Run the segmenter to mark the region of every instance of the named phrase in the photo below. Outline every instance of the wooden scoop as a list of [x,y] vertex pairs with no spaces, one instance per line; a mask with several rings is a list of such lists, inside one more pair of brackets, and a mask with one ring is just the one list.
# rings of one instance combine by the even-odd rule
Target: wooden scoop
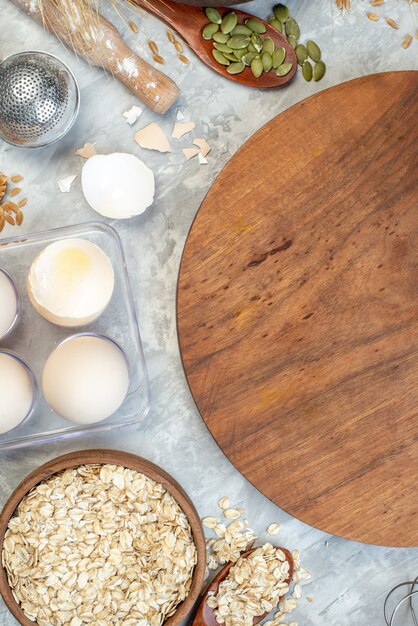
[[[193,50],[198,57],[208,66],[226,78],[250,87],[269,88],[283,86],[292,80],[297,70],[297,59],[294,51],[287,39],[268,23],[262,20],[266,28],[266,33],[262,37],[268,36],[272,38],[276,47],[283,47],[286,52],[285,62],[292,62],[292,69],[285,77],[277,77],[275,70],[263,74],[257,79],[252,73],[249,67],[239,74],[233,75],[228,73],[226,67],[217,63],[212,55],[213,41],[204,40],[202,36],[202,29],[209,22],[203,8],[175,3],[170,0],[130,0],[134,3],[158,17],[170,27],[177,31]],[[239,24],[244,24],[244,20],[255,16],[239,10],[234,10],[237,16]],[[218,11],[222,14],[232,10],[231,7],[222,8],[218,7]]]
[[180,93],[176,83],[164,74],[153,67],[131,50],[122,40],[116,28],[100,15],[95,12],[94,36],[89,40],[81,39],[80,34],[73,34],[69,28],[68,21],[63,18],[63,12],[58,10],[56,4],[51,0],[43,1],[42,6],[42,13],[39,7],[41,3],[35,3],[35,10],[31,10],[32,4],[26,0],[13,0],[20,8],[43,25],[52,33],[57,35],[61,41],[90,63],[108,71],[124,84],[151,109],[162,114],[166,112],[175,101]]
[[[209,595],[209,592],[217,593],[220,584],[227,576],[234,563],[228,563],[217,575],[207,589],[202,599],[194,620],[191,626],[220,626],[216,619],[214,610],[207,605],[207,599]],[[283,552],[289,564],[289,575],[285,582],[290,583],[293,577],[294,569],[293,559],[291,553],[286,548],[277,548]],[[267,616],[267,612],[254,619],[254,625],[257,624]],[[241,557],[244,558],[248,557],[257,548],[254,548],[242,554]]]

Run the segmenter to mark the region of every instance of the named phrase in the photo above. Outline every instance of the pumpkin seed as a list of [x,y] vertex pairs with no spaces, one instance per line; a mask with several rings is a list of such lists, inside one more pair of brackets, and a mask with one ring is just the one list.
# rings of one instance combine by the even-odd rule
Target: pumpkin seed
[[285,26],[286,34],[287,36],[291,35],[297,38],[298,40],[300,37],[300,29],[298,24],[294,18],[289,18],[286,22]]
[[221,31],[225,34],[229,34],[236,27],[237,23],[237,17],[235,13],[233,12],[227,12],[222,19],[221,24]]
[[212,37],[215,42],[226,44],[229,39],[229,35],[218,31],[214,33],[213,37]]
[[263,41],[262,48],[262,52],[267,52],[271,55],[273,54],[275,47],[274,41],[269,37],[265,37]]
[[251,37],[251,41],[258,52],[260,52],[262,49],[263,45],[263,41],[262,39],[258,34],[254,33],[253,33]]
[[292,64],[290,63],[283,63],[285,64],[281,64],[276,70],[276,75],[280,77],[286,76],[291,70],[292,68]]
[[296,49],[298,40],[295,36],[291,35],[290,34],[287,38],[287,39],[289,43],[293,49]]
[[313,61],[317,62],[321,60],[321,51],[319,47],[314,41],[310,40],[308,40],[307,45],[307,52],[309,56]]
[[229,33],[233,36],[238,35],[251,36],[252,31],[246,26],[243,24],[239,24]]
[[302,66],[304,61],[308,58],[308,53],[306,47],[302,44],[298,44],[300,45],[297,45],[295,50],[297,59],[298,60],[298,64]]
[[257,53],[255,52],[248,52],[242,57],[241,61],[242,60],[246,66],[250,66],[254,58],[258,57]]
[[262,34],[266,32],[266,28],[263,22],[255,18],[250,18],[245,20],[245,25],[253,32],[258,34]]
[[272,66],[275,70],[276,69],[283,63],[286,56],[286,52],[284,48],[283,47],[279,47],[274,50],[272,57]]
[[250,42],[250,38],[249,37],[241,36],[234,36],[236,37],[231,37],[228,41],[228,46],[233,49],[242,49],[247,48]]
[[325,74],[326,70],[326,66],[324,62],[321,60],[317,62],[316,62],[313,69],[313,77],[314,81],[318,81],[322,79]]
[[260,51],[256,49],[252,42],[250,42],[248,46],[248,50],[249,52],[253,52],[257,54],[260,52]]
[[271,54],[267,52],[263,52],[261,58],[263,66],[264,72],[269,72],[272,68],[272,56]]
[[243,48],[245,49],[235,49],[233,52],[233,53],[237,60],[241,60],[244,55],[248,52],[247,48]]
[[312,81],[313,73],[313,69],[311,64],[309,60],[305,60],[302,65],[302,74],[304,79],[308,82]]
[[256,57],[252,60],[251,65],[251,70],[253,74],[256,78],[258,78],[262,75],[264,70],[262,61],[261,61],[260,57]]
[[213,23],[209,23],[203,28],[202,35],[205,40],[210,40],[214,37],[213,36],[219,29],[218,25]]
[[273,28],[275,28],[278,32],[282,33],[282,23],[277,19],[273,17],[271,18],[270,18],[269,22]]
[[215,49],[213,49],[212,52],[212,54],[215,59],[219,64],[227,66],[230,64],[230,61],[219,51]]
[[222,21],[222,17],[220,13],[217,9],[209,7],[205,9],[205,11],[206,15],[210,22],[220,25]]
[[220,51],[220,52],[232,54],[233,52],[233,51],[230,47],[225,44],[219,43],[214,43],[214,48]]
[[228,66],[227,71],[228,73],[233,74],[238,74],[242,72],[245,68],[245,64],[241,61],[237,61],[239,62],[232,63]]
[[276,19],[283,23],[287,22],[290,16],[290,13],[288,7],[280,3],[273,8],[274,14]]
[[236,60],[240,60],[234,55],[236,54],[231,53],[227,53],[223,52],[223,54],[225,57],[225,58],[234,63],[238,61]]

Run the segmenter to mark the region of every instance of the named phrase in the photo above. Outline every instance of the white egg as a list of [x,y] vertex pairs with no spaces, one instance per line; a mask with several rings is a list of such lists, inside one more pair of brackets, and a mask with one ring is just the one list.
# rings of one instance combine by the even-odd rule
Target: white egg
[[9,332],[14,324],[18,309],[18,300],[15,287],[10,277],[5,271],[0,268],[0,339],[6,336]]
[[82,169],[82,187],[84,195],[89,205],[100,214],[106,217],[118,219],[125,219],[142,213],[153,203],[155,188],[154,173],[141,160],[132,154],[122,153],[115,153],[108,155],[96,155],[87,160]]
[[61,343],[50,355],[43,370],[42,385],[46,401],[57,414],[70,421],[80,424],[91,424],[105,419],[113,414],[123,403],[129,387],[129,368],[124,354],[116,344],[104,337],[92,335],[78,335],[70,338]]
[[73,327],[89,323],[101,315],[109,303],[113,293],[114,285],[114,272],[110,260],[100,247],[87,240],[81,239],[67,239],[50,244],[36,257],[30,269],[27,282],[28,294],[31,302],[39,314],[49,321],[60,326]]
[[34,396],[34,386],[27,367],[13,354],[6,352],[0,352],[0,435],[17,427],[28,415],[32,407]]

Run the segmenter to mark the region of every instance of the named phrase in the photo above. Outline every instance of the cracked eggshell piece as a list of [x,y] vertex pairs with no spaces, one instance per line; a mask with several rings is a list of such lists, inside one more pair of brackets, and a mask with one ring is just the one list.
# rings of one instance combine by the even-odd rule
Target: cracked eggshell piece
[[82,189],[87,202],[94,210],[105,217],[117,219],[126,219],[141,214],[153,203],[155,190],[155,181],[153,172],[136,156],[126,153],[113,153],[108,155],[96,155],[87,160],[82,169]]
[[48,321],[59,326],[70,327],[78,327],[92,322],[102,314],[110,302],[113,293],[115,280],[113,267],[109,259],[102,249],[88,240],[80,239],[66,239],[49,244],[34,260],[28,274],[27,289],[30,301],[37,312]]

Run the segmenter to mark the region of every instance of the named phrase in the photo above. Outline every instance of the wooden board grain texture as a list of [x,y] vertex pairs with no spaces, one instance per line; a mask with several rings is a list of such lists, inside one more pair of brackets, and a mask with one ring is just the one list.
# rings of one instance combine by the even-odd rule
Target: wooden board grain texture
[[189,233],[180,268],[177,305],[179,342],[186,375],[199,411],[218,444],[243,475],[275,503],[304,522],[336,535],[368,543],[396,546],[418,546],[418,204],[417,199],[418,157],[418,73],[408,71],[367,76],[324,91],[290,108],[260,130],[238,152],[216,180],[203,203]]

